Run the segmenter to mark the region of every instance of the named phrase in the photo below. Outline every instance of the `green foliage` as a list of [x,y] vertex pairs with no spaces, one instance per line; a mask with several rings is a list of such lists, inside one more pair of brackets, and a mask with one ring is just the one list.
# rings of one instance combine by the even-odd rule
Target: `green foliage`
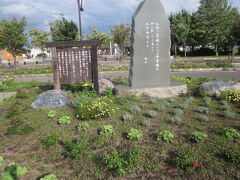
[[227,101],[230,102],[240,102],[240,91],[235,91],[237,90],[229,89],[231,90],[227,90],[221,93],[221,97],[222,99]]
[[141,123],[142,126],[147,127],[151,125],[151,121],[149,120],[143,120]]
[[109,135],[113,134],[113,127],[110,125],[105,125],[107,126],[103,126],[100,130],[99,134],[102,135],[108,136]]
[[1,155],[0,157],[0,167],[2,167],[4,163],[4,159]]
[[173,103],[177,100],[175,98],[171,98],[167,100],[169,103]]
[[121,50],[124,51],[124,47],[125,48],[127,44],[130,39],[130,36],[131,30],[130,26],[122,24],[117,24],[111,31],[111,32],[113,36],[113,41],[118,44]]
[[202,114],[198,116],[197,119],[198,121],[203,122],[208,122],[209,120],[209,118],[205,115]]
[[48,175],[47,175],[41,178],[40,180],[58,180],[56,175],[54,174],[50,174]]
[[110,154],[107,156],[106,156],[105,160],[107,168],[116,176],[123,176],[126,174],[131,172],[131,170],[139,166],[140,164],[140,157],[141,153],[139,150],[135,149],[131,151],[133,152],[119,152],[115,151]]
[[171,142],[171,141],[174,137],[174,135],[171,131],[167,130],[163,130],[165,131],[160,132],[157,137],[157,139],[158,141],[163,140],[167,142]]
[[107,96],[111,96],[109,97],[113,96],[113,89],[108,87],[109,88],[105,88],[104,91],[104,95]]
[[28,135],[32,134],[35,130],[34,128],[28,125],[25,126],[21,129],[23,130],[21,130],[24,135]]
[[71,117],[69,116],[64,116],[60,118],[58,122],[60,125],[66,125],[71,123]]
[[209,112],[208,108],[206,107],[200,106],[199,108],[198,106],[197,112],[205,114],[208,114]]
[[43,146],[48,148],[52,146],[54,146],[58,143],[59,139],[59,136],[55,134],[51,134],[53,135],[47,136],[42,140],[42,142]]
[[145,115],[148,117],[153,118],[157,117],[157,112],[152,110],[148,110],[150,111],[147,111]]
[[198,164],[198,159],[200,159],[196,156],[196,152],[194,150],[190,149],[185,149],[187,150],[183,150],[185,151],[180,153],[178,152],[177,156],[173,159],[173,161],[176,166],[176,167],[180,168],[184,170],[188,170],[186,169],[191,168],[195,167],[193,166],[196,161]]
[[224,158],[228,161],[237,165],[239,165],[240,163],[240,153],[239,151],[235,151],[230,149],[228,149],[224,151],[223,152],[222,154]]
[[89,148],[89,144],[87,138],[81,137],[79,140],[69,141],[64,142],[65,147],[67,151],[65,154],[66,154],[66,156],[72,159],[77,159],[79,158],[88,152]]
[[88,123],[86,122],[84,122],[80,124],[76,127],[76,130],[82,132],[86,132],[89,128],[90,127]]
[[130,110],[131,113],[136,113],[134,114],[141,112],[141,108],[139,106],[135,105],[136,106],[133,106]]
[[63,16],[63,18],[56,20],[51,23],[50,24],[50,28],[53,42],[54,41],[72,41],[77,40],[78,32],[78,28],[76,24],[72,21],[70,21],[66,20]]
[[122,116],[122,120],[125,121],[131,121],[133,118],[134,117],[130,114],[123,114]]
[[208,135],[204,133],[198,132],[194,131],[196,132],[194,132],[189,136],[189,140],[193,142],[198,143],[203,142],[208,136]]
[[26,99],[28,97],[29,91],[27,90],[17,90],[16,98],[22,99]]
[[110,44],[111,40],[111,36],[107,33],[101,32],[98,30],[93,26],[89,26],[89,30],[90,28],[91,33],[87,33],[86,36],[87,39],[92,40],[99,40],[101,43],[101,47],[104,48],[108,48]]
[[94,119],[105,118],[110,117],[112,116],[115,111],[116,113],[117,108],[114,103],[111,97],[97,97],[89,95],[86,95],[82,94],[84,95],[79,95],[76,99],[74,103],[74,105],[77,109],[77,117],[81,119],[87,119],[85,120]]
[[202,63],[190,62],[187,63],[181,60],[179,60],[175,61],[172,65],[171,63],[171,68],[174,69],[186,69],[190,68],[194,69],[195,68],[219,68],[230,67],[234,67],[234,65],[229,61],[220,62],[204,63],[206,62]]
[[166,105],[165,104],[161,104],[156,106],[155,105],[154,110],[158,111],[162,111],[166,109]]
[[3,170],[5,171],[0,174],[1,180],[18,180],[19,178],[20,177],[25,175],[28,171],[29,170],[25,167],[20,167],[14,164],[8,166]]
[[142,132],[141,131],[141,130],[136,129],[132,128],[131,130],[130,128],[129,134],[128,132],[127,138],[131,140],[140,140],[143,136]]
[[156,98],[150,98],[149,101],[149,103],[154,104],[158,101],[157,100]]
[[179,108],[183,110],[188,108],[189,106],[189,104],[187,103],[182,103],[184,104],[180,104],[179,107]]
[[24,33],[26,22],[25,18],[23,18],[19,20],[16,19],[18,18],[14,18],[9,21],[5,20],[2,20],[0,23],[0,49],[4,49],[11,53],[14,57],[16,61],[16,55],[21,55],[23,51],[23,46],[25,45],[26,41],[26,36]]
[[24,111],[22,106],[18,104],[20,103],[16,102],[16,104],[15,102],[7,112],[7,116],[10,118],[15,119]]
[[23,121],[16,121],[14,124],[7,128],[6,133],[5,131],[5,135],[13,135],[20,134],[21,129],[20,131],[20,129],[23,124]]
[[235,113],[228,110],[224,111],[223,114],[224,118],[231,119],[235,119],[236,115]]
[[172,113],[176,116],[181,116],[183,113],[182,109],[176,108],[172,110]]
[[233,140],[239,138],[240,138],[240,132],[235,129],[231,128],[230,129],[226,129],[225,131],[225,135],[228,139]]
[[51,34],[49,33],[40,31],[40,30],[35,29],[31,29],[30,31],[29,29],[29,38],[30,36],[32,40],[31,42],[31,46],[34,47],[41,49],[42,53],[41,52],[42,56],[44,54],[43,52],[45,48],[45,43],[47,43],[49,41],[48,36]]
[[220,110],[229,111],[231,110],[231,108],[229,104],[225,104],[221,106],[220,109]]
[[210,106],[212,102],[212,99],[209,97],[204,97],[203,100],[204,98],[204,103],[206,106]]
[[53,110],[51,110],[50,112],[49,110],[48,117],[50,118],[54,118],[57,114],[57,112]]

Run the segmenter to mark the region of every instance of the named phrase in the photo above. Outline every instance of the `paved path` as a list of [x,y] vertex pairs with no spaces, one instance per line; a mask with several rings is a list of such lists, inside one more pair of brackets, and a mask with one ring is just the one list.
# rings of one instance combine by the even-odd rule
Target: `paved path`
[[11,92],[7,93],[0,93],[0,101],[1,101],[6,98],[9,97],[14,96],[12,95],[16,94],[16,92]]
[[[172,72],[171,75],[175,75],[185,77],[206,77],[211,78],[235,80],[240,80],[240,71],[221,71],[217,72],[208,71],[204,72]],[[25,76],[15,78],[16,83],[17,82],[24,81],[29,81],[36,80],[40,82],[43,82],[52,81],[52,75],[30,75],[32,76],[27,75]],[[100,72],[99,75],[99,79],[104,78],[110,78],[110,79],[122,77],[128,77],[128,71],[123,71],[119,72]]]

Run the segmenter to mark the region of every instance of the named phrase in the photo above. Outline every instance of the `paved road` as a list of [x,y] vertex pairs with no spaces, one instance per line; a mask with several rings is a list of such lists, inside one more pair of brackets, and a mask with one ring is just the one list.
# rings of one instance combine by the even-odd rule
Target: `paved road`
[[[217,72],[173,72],[170,74],[184,77],[204,77],[221,79],[238,80],[240,80],[240,71],[221,71]],[[18,77],[14,80],[17,82],[22,81],[29,81],[36,80],[42,82],[52,81],[52,77],[51,75],[45,76],[36,75],[32,76]],[[110,78],[110,79],[122,77],[128,77],[128,72],[124,71],[122,72],[113,72],[115,73],[109,72],[100,72],[99,74],[99,78]]]

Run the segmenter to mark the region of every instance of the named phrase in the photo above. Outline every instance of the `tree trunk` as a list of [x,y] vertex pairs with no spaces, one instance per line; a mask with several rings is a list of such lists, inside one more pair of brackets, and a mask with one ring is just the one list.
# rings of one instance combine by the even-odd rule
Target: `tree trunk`
[[41,49],[42,56],[42,60],[43,64],[45,64],[44,53],[44,49]]
[[17,63],[17,57],[14,55],[13,54],[14,60],[14,69],[17,69],[18,68]]
[[219,56],[218,48],[218,44],[215,44],[215,52],[216,54],[214,55]]
[[187,57],[187,51],[186,46],[183,46],[184,50],[184,57]]
[[177,55],[177,45],[174,45],[175,57],[176,59]]

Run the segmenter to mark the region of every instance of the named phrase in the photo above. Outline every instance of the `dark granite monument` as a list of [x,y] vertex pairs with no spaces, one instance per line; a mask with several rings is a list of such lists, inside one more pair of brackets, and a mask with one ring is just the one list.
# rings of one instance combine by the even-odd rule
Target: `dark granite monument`
[[171,44],[170,33],[170,24],[168,18],[165,13],[163,6],[159,0],[145,0],[140,3],[136,11],[133,16],[132,29],[132,58],[129,77],[130,86],[133,88],[146,88],[161,87],[170,86],[170,48]]

